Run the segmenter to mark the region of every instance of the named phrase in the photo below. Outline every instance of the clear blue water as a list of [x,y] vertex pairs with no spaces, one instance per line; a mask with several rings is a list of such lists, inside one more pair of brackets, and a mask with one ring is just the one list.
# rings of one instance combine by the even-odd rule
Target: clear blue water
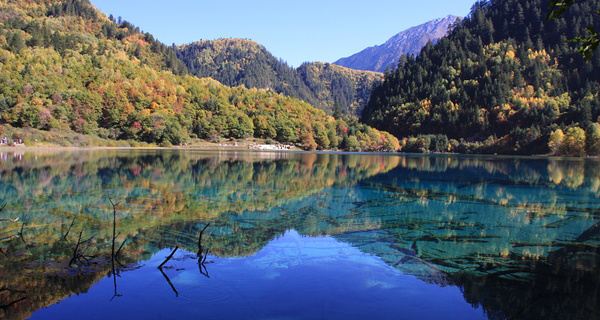
[[[67,319],[180,319],[184,318],[241,319],[600,319],[600,161],[586,160],[448,156],[353,155],[195,152],[191,151],[105,151],[13,153],[0,151],[0,199],[7,204],[0,214],[0,318]],[[202,252],[198,254],[198,237],[208,223],[201,242]],[[158,268],[176,247],[172,258]],[[109,200],[118,202],[114,212]]]
[[376,257],[362,252],[352,246],[329,237],[304,237],[292,230],[273,240],[253,256],[242,258],[211,258],[214,262],[207,264],[208,278],[200,273],[195,259],[185,258],[189,253],[177,255],[166,272],[176,291],[170,287],[156,267],[169,254],[169,250],[160,251],[150,259],[143,262],[140,269],[130,272],[124,272],[118,280],[117,290],[123,296],[110,300],[114,290],[112,278],[104,278],[87,293],[34,313],[34,318],[45,319],[61,319],[67,315],[76,319],[137,318],[190,318],[223,319],[338,319],[360,318],[395,319],[399,317],[418,319],[485,319],[482,308],[475,308],[466,303],[458,287],[441,288],[434,284],[429,284],[395,269]]

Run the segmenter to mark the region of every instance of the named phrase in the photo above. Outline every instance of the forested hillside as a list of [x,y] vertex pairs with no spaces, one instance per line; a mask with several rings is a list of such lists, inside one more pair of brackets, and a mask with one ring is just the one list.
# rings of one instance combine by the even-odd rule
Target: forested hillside
[[131,140],[162,144],[181,144],[195,137],[208,139],[257,137],[300,145],[306,149],[395,150],[399,142],[390,135],[357,123],[338,120],[302,101],[265,90],[226,87],[214,80],[198,78],[188,75],[185,67],[177,58],[173,48],[164,45],[126,21],[116,21],[102,14],[86,0],[55,0],[33,1],[0,0],[0,124],[56,131],[72,131],[108,139]]
[[312,62],[303,64],[296,70],[301,78],[317,99],[320,107],[325,110],[341,116],[352,115],[352,116],[361,114],[368,101],[374,86],[383,80],[383,75],[379,73],[366,71],[359,71],[328,63]]
[[177,55],[186,65],[192,74],[201,77],[210,77],[230,86],[244,85],[249,88],[266,88],[285,95],[301,99],[328,112],[346,116],[358,116],[366,105],[373,86],[384,78],[380,73],[356,71],[341,67],[320,63],[305,63],[296,70],[283,61],[275,57],[264,47],[254,41],[241,39],[220,39],[218,40],[203,40],[177,47]]
[[558,154],[579,155],[600,153],[600,126],[597,122],[600,115],[600,53],[598,49],[588,61],[577,51],[578,44],[568,39],[586,36],[588,26],[600,27],[600,0],[579,0],[563,15],[555,19],[548,18],[548,0],[492,0],[477,2],[468,17],[458,25],[448,37],[424,48],[418,57],[403,57],[398,69],[386,75],[384,83],[375,90],[362,118],[366,123],[404,138],[404,151],[449,151],[487,153],[508,153],[525,154],[554,152]]

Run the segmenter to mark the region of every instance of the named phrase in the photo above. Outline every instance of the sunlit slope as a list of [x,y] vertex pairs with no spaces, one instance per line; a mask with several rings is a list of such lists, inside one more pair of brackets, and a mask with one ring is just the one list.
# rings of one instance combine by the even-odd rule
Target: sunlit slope
[[103,15],[86,0],[42,1],[33,2],[2,0],[0,4],[0,109],[2,113],[0,121],[16,127],[28,127],[46,130],[70,131],[112,139],[141,141],[167,145],[184,143],[193,138],[211,139],[256,137],[294,144],[307,149],[337,149],[375,151],[395,150],[398,146],[397,140],[390,135],[356,123],[348,123],[338,120],[302,101],[265,90],[226,87],[214,80],[185,76],[186,69],[177,58],[172,48],[162,45],[149,34],[140,32],[138,28],[125,21],[116,21]]

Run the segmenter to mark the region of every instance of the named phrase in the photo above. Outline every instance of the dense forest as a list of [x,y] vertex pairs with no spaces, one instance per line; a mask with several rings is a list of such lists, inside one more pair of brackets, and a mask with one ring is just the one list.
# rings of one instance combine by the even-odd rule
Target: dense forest
[[318,107],[343,118],[359,116],[367,104],[373,88],[383,80],[383,74],[366,71],[359,71],[340,66],[334,64],[315,62],[305,63],[296,69],[301,78],[318,100],[317,105]]
[[165,145],[183,144],[196,137],[216,141],[223,138],[233,139],[254,137],[297,145],[306,149],[340,149],[356,151],[386,151],[399,149],[398,140],[391,135],[353,121],[338,120],[305,102],[266,90],[227,87],[211,79],[202,79],[189,75],[185,65],[177,58],[175,48],[164,45],[128,22],[103,15],[86,0],[61,0],[27,1],[0,0],[0,131],[2,124],[20,128],[32,128],[53,131],[75,132],[107,139],[140,141]]
[[218,40],[203,40],[177,47],[177,55],[185,64],[192,74],[201,77],[211,77],[228,86],[236,86],[243,85],[249,88],[266,88],[285,95],[301,99],[329,113],[345,117],[352,116],[359,116],[367,103],[373,87],[383,79],[382,74],[374,72],[352,70],[344,67],[323,63],[305,63],[295,70],[285,62],[275,57],[263,46],[251,40],[239,39],[220,39]]
[[596,50],[586,58],[580,51],[578,42],[572,40],[587,36],[590,28],[600,29],[600,0],[575,1],[562,15],[550,15],[549,0],[492,0],[478,2],[473,6],[471,14],[454,29],[449,36],[435,44],[426,46],[417,57],[410,56],[402,58],[396,70],[386,74],[385,81],[376,88],[362,117],[364,122],[403,138],[402,145],[404,151],[526,154],[552,153],[578,156],[600,154],[600,50]]

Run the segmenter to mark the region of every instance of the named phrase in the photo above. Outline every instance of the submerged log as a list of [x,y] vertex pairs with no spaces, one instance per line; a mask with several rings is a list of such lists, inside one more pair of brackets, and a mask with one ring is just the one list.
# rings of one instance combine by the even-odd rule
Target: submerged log
[[91,241],[94,237],[94,236],[91,237],[86,240],[83,241],[81,240],[83,232],[83,228],[80,232],[77,243],[76,243],[71,260],[69,262],[69,266],[72,266],[74,263],[84,261],[82,262],[89,263],[90,258],[94,258],[94,256],[87,256],[81,253],[81,249],[82,245],[87,243]]

